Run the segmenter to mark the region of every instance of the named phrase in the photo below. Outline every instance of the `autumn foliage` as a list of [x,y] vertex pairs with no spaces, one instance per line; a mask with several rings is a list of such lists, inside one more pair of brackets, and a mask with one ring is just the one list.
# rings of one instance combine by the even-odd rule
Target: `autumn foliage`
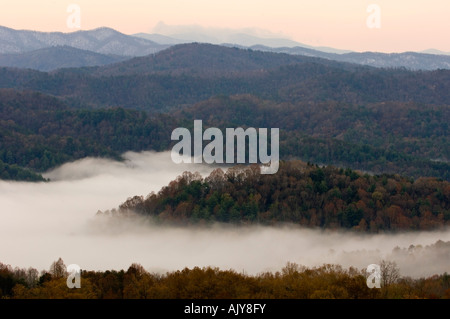
[[150,273],[141,264],[133,263],[126,271],[122,270],[93,271],[83,270],[81,274],[81,289],[69,289],[66,285],[66,273],[54,271],[54,264],[60,270],[65,270],[65,265],[61,259],[52,265],[49,271],[43,271],[40,276],[28,277],[29,271],[38,272],[34,269],[24,270],[19,268],[13,269],[9,266],[0,263],[0,298],[29,299],[147,299],[262,299],[361,299],[400,298],[405,299],[428,298],[450,298],[450,276],[446,273],[425,278],[414,279],[400,276],[394,262],[384,262],[386,271],[382,272],[383,284],[381,289],[369,289],[366,282],[367,272],[353,268],[345,269],[339,265],[327,264],[316,267],[306,267],[293,263],[288,263],[279,271],[261,273],[257,275],[248,275],[231,270],[222,270],[212,267],[195,267],[191,269],[187,268],[162,274]]
[[153,217],[158,221],[182,224],[220,222],[242,224],[256,223],[263,224],[292,223],[304,226],[336,229],[341,228],[372,232],[406,230],[427,230],[440,228],[450,224],[450,183],[436,178],[420,178],[415,180],[395,175],[371,175],[348,169],[342,169],[330,166],[322,167],[298,161],[281,162],[278,174],[262,175],[258,166],[238,166],[230,168],[225,172],[220,168],[215,170],[208,176],[203,178],[197,173],[186,172],[156,193],[151,193],[147,197],[137,196],[130,198],[116,209],[101,214],[125,214],[130,212]]

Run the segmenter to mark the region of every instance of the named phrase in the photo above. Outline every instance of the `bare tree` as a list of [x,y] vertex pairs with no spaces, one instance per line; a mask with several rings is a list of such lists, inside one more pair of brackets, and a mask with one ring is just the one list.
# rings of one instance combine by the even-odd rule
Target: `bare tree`
[[28,287],[33,288],[37,285],[39,278],[39,272],[37,269],[30,267],[29,267],[26,272],[25,281],[27,283]]
[[61,258],[60,257],[57,261],[53,262],[51,266],[49,271],[52,276],[58,278],[66,277],[67,275],[67,270],[66,266]]
[[389,261],[383,260],[380,262],[381,282],[382,287],[386,287],[397,282],[400,278],[400,271],[396,263],[392,261]]
[[384,298],[388,298],[392,297],[391,294],[395,291],[392,286],[399,281],[400,277],[400,271],[395,262],[391,261],[382,260],[380,263],[381,288],[381,294]]

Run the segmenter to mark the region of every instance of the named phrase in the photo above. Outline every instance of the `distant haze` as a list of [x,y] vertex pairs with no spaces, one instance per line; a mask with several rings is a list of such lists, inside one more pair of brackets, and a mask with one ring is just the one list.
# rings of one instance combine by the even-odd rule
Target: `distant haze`
[[[81,29],[86,30],[107,26],[127,34],[148,33],[162,20],[168,25],[197,25],[213,28],[226,28],[238,30],[249,29],[263,29],[272,34],[278,34],[295,41],[314,46],[323,46],[356,51],[400,52],[433,49],[450,52],[448,15],[450,15],[450,2],[439,0],[427,0],[394,1],[382,0],[373,1],[353,0],[327,0],[305,1],[289,0],[273,1],[257,0],[239,1],[235,0],[217,1],[193,0],[189,1],[169,0],[157,0],[97,1],[79,0],[72,2],[48,0],[35,1],[29,0],[18,0],[3,3],[0,12],[0,24],[16,29],[29,29],[41,31],[75,31],[68,28],[66,22],[69,15],[66,8],[72,3],[79,5],[81,12]],[[366,12],[371,3],[380,6],[381,27],[377,29],[368,29],[366,22],[371,12]]]
[[353,265],[360,269],[384,259],[394,260],[398,263],[402,275],[425,276],[450,270],[448,251],[434,250],[425,254],[403,257],[393,254],[394,247],[407,248],[412,244],[424,246],[434,244],[437,240],[450,241],[450,231],[430,232],[416,232],[393,235],[358,235],[354,233],[312,230],[289,226],[270,227],[262,226],[238,227],[215,225],[207,227],[178,227],[156,226],[144,218],[130,219],[109,218],[95,216],[97,210],[104,210],[116,207],[130,196],[147,194],[158,190],[186,170],[198,171],[205,177],[213,168],[209,166],[177,165],[171,162],[169,153],[130,153],[125,154],[126,161],[120,162],[90,158],[66,164],[45,175],[53,180],[48,183],[38,183],[0,182],[0,262],[21,267],[34,267],[40,270],[49,268],[51,263],[61,257],[67,265],[73,263],[90,270],[126,269],[134,262],[140,263],[150,271],[161,272],[197,266],[212,266],[255,274],[262,271],[278,271],[289,261],[308,266],[320,265],[324,263],[339,263],[346,267]]

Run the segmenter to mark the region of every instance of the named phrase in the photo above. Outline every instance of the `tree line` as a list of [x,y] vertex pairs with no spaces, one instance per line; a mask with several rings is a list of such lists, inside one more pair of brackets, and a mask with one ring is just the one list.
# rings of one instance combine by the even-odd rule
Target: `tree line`
[[216,267],[197,267],[168,272],[161,274],[148,272],[140,263],[134,263],[126,270],[109,270],[103,271],[81,270],[81,288],[68,289],[67,284],[68,273],[64,262],[61,258],[51,264],[50,268],[39,273],[35,268],[21,269],[0,263],[0,298],[27,299],[237,299],[387,299],[450,299],[450,275],[446,273],[422,278],[414,278],[402,276],[395,262],[384,260],[380,261],[381,289],[369,288],[367,284],[368,273],[366,269],[359,269],[352,267],[347,269],[335,264],[326,264],[314,267],[307,267],[292,263],[288,263],[279,271],[249,275],[231,270],[222,270]]

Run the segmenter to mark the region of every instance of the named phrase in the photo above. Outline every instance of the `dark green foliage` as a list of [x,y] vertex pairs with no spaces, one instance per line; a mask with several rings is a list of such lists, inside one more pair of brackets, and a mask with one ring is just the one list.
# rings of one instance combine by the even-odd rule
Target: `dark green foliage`
[[42,177],[42,175],[36,173],[30,170],[26,169],[20,167],[15,164],[9,165],[11,164],[6,164],[0,160],[0,179],[7,180],[11,180],[30,181],[34,182],[41,181],[45,181],[46,179]]

